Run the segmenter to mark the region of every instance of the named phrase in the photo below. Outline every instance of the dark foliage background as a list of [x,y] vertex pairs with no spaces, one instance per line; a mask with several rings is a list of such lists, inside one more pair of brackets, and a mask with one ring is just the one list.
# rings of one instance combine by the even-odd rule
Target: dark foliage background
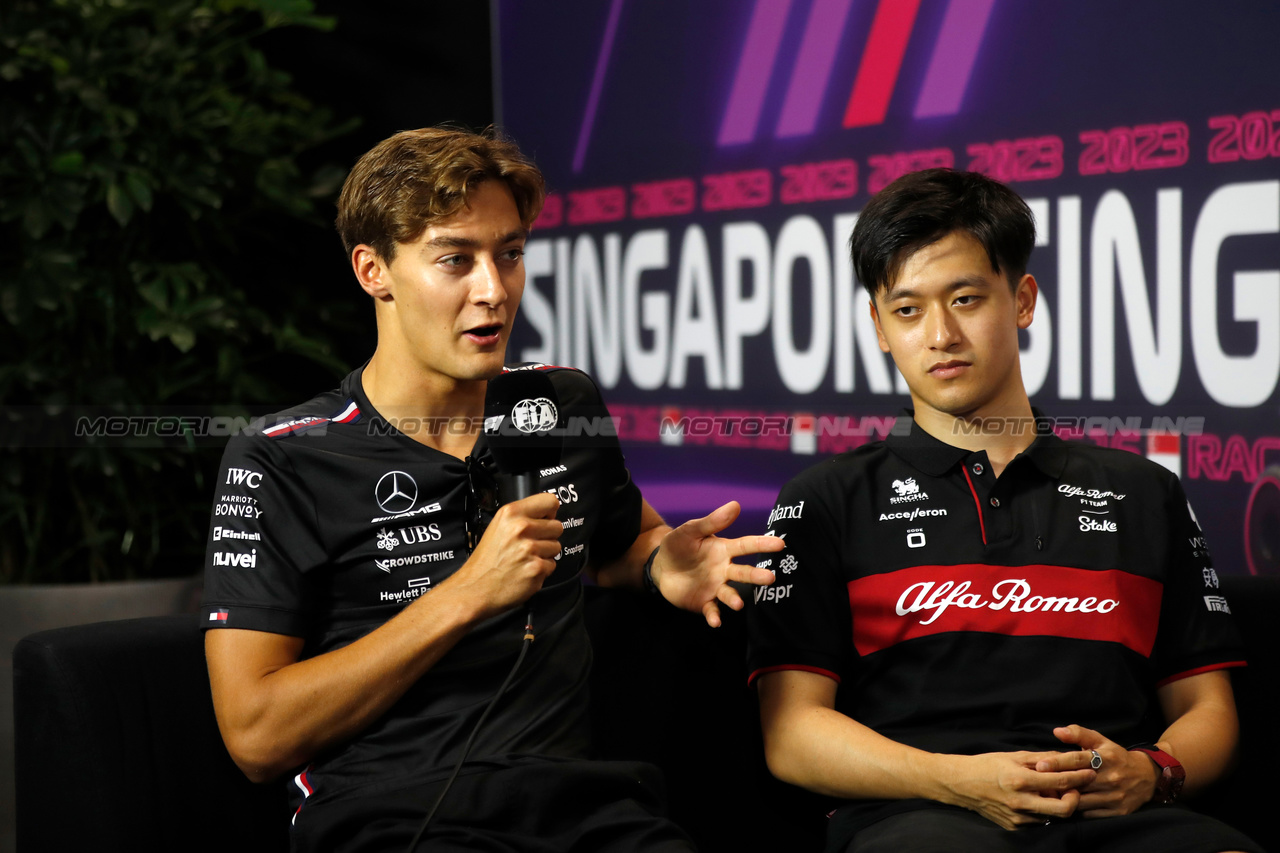
[[331,226],[335,193],[355,157],[395,130],[447,121],[478,127],[492,121],[486,2],[310,2],[306,0],[11,0],[0,8],[0,311],[5,330],[0,368],[0,529],[0,582],[59,582],[192,574],[200,568],[217,463],[225,437],[74,437],[74,422],[83,414],[245,416],[283,408],[329,386],[373,350],[372,315],[354,285]]

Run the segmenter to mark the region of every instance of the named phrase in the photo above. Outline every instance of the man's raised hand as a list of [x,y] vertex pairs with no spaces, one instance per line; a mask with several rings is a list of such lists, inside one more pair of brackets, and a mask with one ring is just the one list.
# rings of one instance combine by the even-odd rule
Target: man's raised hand
[[763,585],[774,583],[774,573],[769,570],[732,563],[734,559],[745,555],[782,550],[785,544],[779,537],[755,535],[731,539],[720,538],[717,534],[733,523],[740,513],[740,505],[733,500],[702,518],[690,520],[670,531],[663,539],[651,572],[654,582],[667,600],[684,609],[702,613],[711,627],[721,625],[719,602],[739,611],[744,605],[742,598],[729,582]]

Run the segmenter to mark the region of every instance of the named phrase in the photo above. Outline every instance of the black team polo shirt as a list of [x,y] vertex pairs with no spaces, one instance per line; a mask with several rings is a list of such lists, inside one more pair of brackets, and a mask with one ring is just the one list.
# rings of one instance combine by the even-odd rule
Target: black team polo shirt
[[[1079,723],[1123,745],[1156,740],[1165,727],[1155,693],[1158,686],[1201,672],[1244,665],[1242,648],[1201,531],[1175,474],[1134,453],[1061,440],[1039,418],[1034,442],[995,478],[985,451],[973,452],[941,442],[918,427],[907,411],[888,437],[809,468],[785,486],[770,517],[769,533],[785,537],[786,549],[762,563],[777,572],[774,586],[758,590],[748,608],[750,681],[776,670],[810,670],[838,681],[837,710],[896,741],[935,753],[975,754],[994,751],[1070,749],[1052,736],[1053,727]],[[864,817],[885,805],[882,801],[860,801],[845,808]],[[894,809],[927,806],[922,800],[894,805]]]
[[[470,508],[470,479],[465,462],[416,442],[381,418],[365,396],[357,369],[333,390],[233,438],[224,453],[208,540],[203,611],[205,628],[243,628],[305,638],[304,658],[332,651],[362,637],[450,577],[467,560],[466,531]],[[565,524],[558,567],[526,605],[477,625],[384,715],[361,734],[298,769],[289,787],[294,808],[356,793],[366,795],[446,777],[482,711],[510,669],[521,647],[526,613],[532,609],[537,636],[515,680],[478,735],[470,755],[475,766],[497,766],[515,754],[586,758],[589,748],[587,685],[591,652],[583,618],[581,574],[589,556],[604,562],[624,552],[638,535],[641,495],[631,480],[598,390],[588,375],[570,368],[529,366],[547,371],[557,392],[564,422],[584,425],[580,435],[567,437],[561,465],[540,472],[539,488],[554,492],[561,502],[557,517]],[[482,464],[492,460],[482,435],[474,452]]]

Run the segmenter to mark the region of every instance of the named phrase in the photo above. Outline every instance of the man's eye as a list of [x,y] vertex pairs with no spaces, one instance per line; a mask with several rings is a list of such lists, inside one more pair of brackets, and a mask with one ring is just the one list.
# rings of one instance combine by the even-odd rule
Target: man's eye
[[523,247],[518,247],[516,248],[510,249],[505,252],[504,256],[507,260],[514,261],[519,261],[524,253]]
[[903,306],[894,310],[895,313],[902,317],[906,317],[913,316],[919,309],[915,306]]
[[466,261],[465,256],[459,255],[453,255],[442,259],[438,262],[448,267],[461,267]]

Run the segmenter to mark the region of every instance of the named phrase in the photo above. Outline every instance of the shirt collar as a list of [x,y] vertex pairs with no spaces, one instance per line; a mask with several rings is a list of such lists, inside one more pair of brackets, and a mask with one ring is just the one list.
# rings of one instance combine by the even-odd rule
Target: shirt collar
[[[892,451],[920,471],[931,476],[941,476],[963,461],[974,452],[939,440],[921,428],[914,420],[914,410],[907,408],[902,411],[885,441]],[[1031,445],[1016,458],[1027,458],[1046,475],[1055,479],[1060,477],[1067,461],[1067,443],[1052,431],[1052,421],[1034,407],[1032,411],[1036,421],[1037,436]]]

